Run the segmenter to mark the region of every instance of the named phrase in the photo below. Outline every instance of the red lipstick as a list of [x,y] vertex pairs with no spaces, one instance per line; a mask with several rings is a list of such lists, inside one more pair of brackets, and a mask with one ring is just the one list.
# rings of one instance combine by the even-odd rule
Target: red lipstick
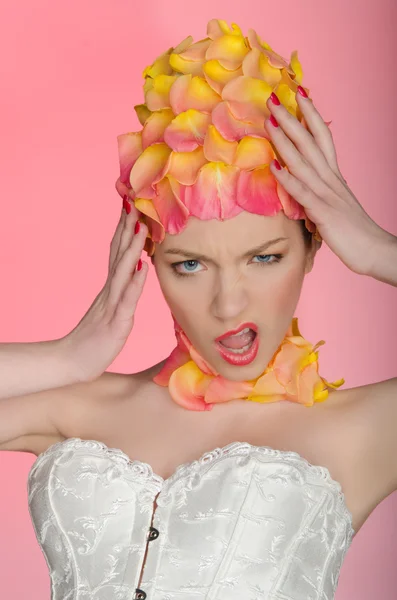
[[246,328],[250,328],[257,333],[257,327],[254,323],[250,322],[246,322],[248,323],[244,323],[237,328],[238,329],[228,331],[215,339],[215,343],[222,340],[232,335],[238,334],[241,331]]
[[[215,339],[215,347],[222,357],[225,360],[230,364],[237,366],[244,366],[252,362],[255,358],[257,354],[259,346],[259,336],[257,330],[257,326],[253,323],[244,323],[236,329],[229,331]],[[256,335],[250,346],[243,352],[238,352],[227,348],[218,342],[230,336],[238,333],[248,327],[254,331]]]

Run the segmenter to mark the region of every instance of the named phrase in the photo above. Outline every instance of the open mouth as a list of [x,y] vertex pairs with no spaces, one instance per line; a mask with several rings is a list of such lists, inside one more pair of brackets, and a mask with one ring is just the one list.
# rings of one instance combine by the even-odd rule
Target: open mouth
[[258,334],[250,328],[246,328],[237,334],[229,336],[222,340],[218,340],[215,344],[216,347],[221,356],[230,364],[243,366],[253,361],[256,356],[259,347]]
[[242,354],[248,350],[251,346],[257,334],[251,328],[247,327],[237,334],[229,336],[223,340],[219,341],[219,345],[220,344],[230,351],[237,354]]

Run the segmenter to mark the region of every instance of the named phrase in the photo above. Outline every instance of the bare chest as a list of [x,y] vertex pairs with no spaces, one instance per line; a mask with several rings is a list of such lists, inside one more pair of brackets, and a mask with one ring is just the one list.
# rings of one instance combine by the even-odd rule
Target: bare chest
[[[132,394],[107,394],[105,399],[98,395],[98,400],[90,403],[86,415],[80,411],[78,420],[71,415],[60,424],[62,439],[75,437],[103,442],[108,447],[122,450],[131,460],[138,460],[150,466],[155,474],[167,480],[180,465],[193,462],[208,452],[235,442],[247,442],[254,446],[264,446],[280,450],[290,450],[298,453],[312,464],[326,467],[333,479],[341,484],[347,506],[353,517],[353,528],[357,532],[370,513],[382,498],[382,490],[370,486],[371,475],[368,471],[364,436],[353,436],[349,421],[349,389],[331,393],[328,400],[309,408],[288,402],[263,404],[239,400],[213,406],[212,411],[188,411],[177,405],[170,399],[167,389],[148,386]],[[42,453],[54,440],[40,447]]]

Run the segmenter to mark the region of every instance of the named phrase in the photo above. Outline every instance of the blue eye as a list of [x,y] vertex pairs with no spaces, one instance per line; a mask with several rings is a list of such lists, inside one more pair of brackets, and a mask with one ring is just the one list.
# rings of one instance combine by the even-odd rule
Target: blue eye
[[[177,276],[189,276],[200,271],[190,270],[183,272],[176,270],[181,265],[189,265],[191,268],[193,262],[193,267],[200,263],[199,261],[191,259],[192,260],[188,260],[179,262],[171,264],[171,266]],[[253,258],[259,257],[265,259],[275,258],[271,261],[267,260],[260,261],[253,264],[258,264],[262,266],[274,264],[280,262],[283,255],[281,254],[271,254],[269,255],[257,255]]]

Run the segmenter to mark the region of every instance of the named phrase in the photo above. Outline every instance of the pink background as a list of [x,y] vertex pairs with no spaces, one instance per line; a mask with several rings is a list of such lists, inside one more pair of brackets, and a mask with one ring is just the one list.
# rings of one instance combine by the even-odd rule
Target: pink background
[[[122,206],[113,184],[118,175],[117,134],[139,128],[132,105],[142,102],[142,69],[166,49],[177,44],[189,33],[197,40],[205,37],[207,20],[215,17],[238,23],[245,33],[250,26],[279,53],[289,59],[292,50],[298,49],[304,72],[304,81],[325,120],[330,120],[342,172],[367,212],[383,227],[397,235],[396,193],[395,30],[397,13],[395,0],[285,1],[281,2],[200,0],[188,10],[186,0],[132,2],[128,1],[76,0],[60,3],[47,0],[3,2],[0,23],[1,87],[0,193],[1,203],[0,240],[1,291],[0,341],[37,341],[62,337],[76,325],[103,285],[106,275],[109,246]],[[320,349],[321,372],[329,381],[345,376],[347,388],[395,377],[396,289],[348,270],[324,243],[313,272],[307,277],[297,312],[303,335],[314,343],[323,338],[328,343]],[[27,507],[26,479],[35,457],[31,454],[2,452],[0,456],[1,482],[0,509],[0,597],[13,600],[50,598],[50,583],[46,564],[35,537]],[[355,538],[342,568],[337,599],[391,598],[397,591],[395,560],[397,549],[396,494],[391,495],[374,512]],[[135,329],[124,349],[108,370],[133,373],[159,361],[174,348],[172,322],[150,264],[148,280],[138,306]]]

